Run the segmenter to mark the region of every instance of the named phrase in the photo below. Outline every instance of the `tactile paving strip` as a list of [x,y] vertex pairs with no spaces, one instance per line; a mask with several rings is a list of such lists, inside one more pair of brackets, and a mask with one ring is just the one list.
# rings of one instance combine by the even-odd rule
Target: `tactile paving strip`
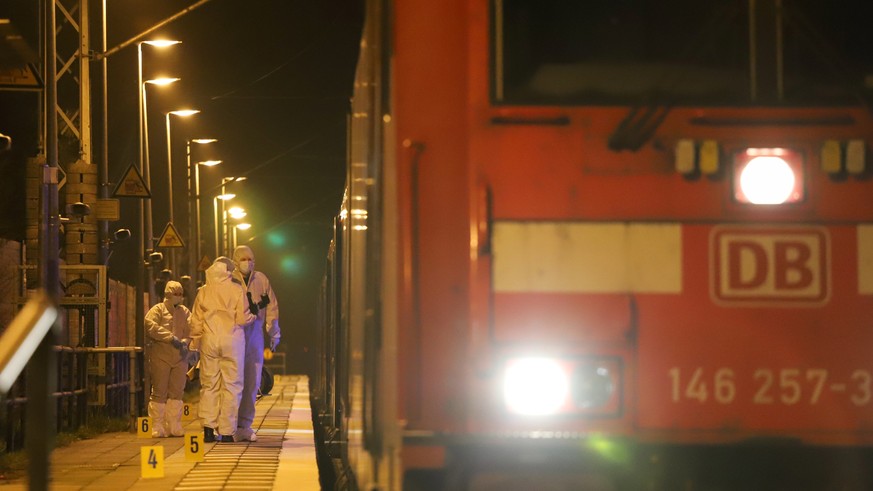
[[261,399],[256,406],[255,428],[258,436],[258,442],[216,443],[206,454],[203,462],[199,462],[173,489],[181,491],[233,490],[272,490],[279,465],[279,458],[288,421],[288,415],[292,408],[297,383],[288,383],[275,387],[282,392]]

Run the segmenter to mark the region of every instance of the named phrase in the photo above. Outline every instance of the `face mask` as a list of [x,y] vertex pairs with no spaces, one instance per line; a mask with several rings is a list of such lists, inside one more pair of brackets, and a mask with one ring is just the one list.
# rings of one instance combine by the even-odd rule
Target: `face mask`
[[246,275],[250,274],[253,268],[254,262],[249,260],[241,260],[239,263],[240,271],[245,275]]
[[181,304],[183,300],[183,297],[178,295],[172,295],[168,297],[170,301],[173,306],[177,306]]

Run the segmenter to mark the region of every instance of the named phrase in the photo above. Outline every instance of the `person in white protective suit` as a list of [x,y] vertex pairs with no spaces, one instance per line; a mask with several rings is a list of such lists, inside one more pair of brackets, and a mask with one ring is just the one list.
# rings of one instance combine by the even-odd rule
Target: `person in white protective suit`
[[204,426],[204,441],[208,443],[218,440],[222,442],[233,442],[233,435],[237,427],[238,412],[243,385],[243,375],[242,368],[245,346],[243,326],[252,322],[254,318],[249,309],[243,288],[230,278],[235,266],[229,258],[219,256],[206,271],[206,283],[198,292],[192,308],[191,329],[193,344],[200,352],[200,376],[201,387],[199,407],[199,414]]
[[186,381],[186,372],[188,368],[188,347],[191,337],[189,326],[190,311],[183,304],[183,286],[177,281],[168,281],[165,286],[163,301],[154,305],[146,314],[144,323],[148,339],[148,368],[152,385],[148,409],[148,413],[152,420],[153,430],[152,437],[183,436],[184,432],[181,420],[183,405],[182,398]]
[[245,336],[244,386],[239,411],[238,428],[234,438],[238,441],[257,441],[257,436],[252,427],[255,415],[255,404],[261,381],[262,370],[264,361],[265,333],[268,337],[270,350],[274,352],[281,338],[278,303],[267,276],[263,273],[254,269],[254,255],[251,248],[243,244],[234,249],[233,258],[238,267],[234,272],[234,279],[245,287],[250,311],[256,316],[254,321],[244,326]]

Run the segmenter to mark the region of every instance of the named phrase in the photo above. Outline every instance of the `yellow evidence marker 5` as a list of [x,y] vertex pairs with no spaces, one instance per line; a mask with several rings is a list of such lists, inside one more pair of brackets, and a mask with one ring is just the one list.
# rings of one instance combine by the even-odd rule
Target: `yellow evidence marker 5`
[[186,432],[184,436],[185,459],[188,461],[200,462],[204,460],[205,452],[204,444],[203,440],[204,436],[203,432]]

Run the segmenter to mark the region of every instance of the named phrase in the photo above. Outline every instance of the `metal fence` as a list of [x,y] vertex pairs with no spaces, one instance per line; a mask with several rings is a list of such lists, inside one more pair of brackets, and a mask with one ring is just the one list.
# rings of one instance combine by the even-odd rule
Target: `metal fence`
[[[53,395],[57,405],[56,431],[74,431],[88,422],[89,418],[96,415],[112,418],[134,418],[141,413],[143,405],[143,348],[135,345],[135,288],[107,279],[105,266],[87,265],[61,266],[60,324],[62,331],[56,351],[58,357],[57,372],[57,390]],[[4,435],[6,451],[22,449],[24,444],[24,430],[27,413],[26,370],[0,403],[0,426]],[[21,286],[15,302],[20,308],[28,300],[27,277],[31,266],[22,266],[16,283]]]

